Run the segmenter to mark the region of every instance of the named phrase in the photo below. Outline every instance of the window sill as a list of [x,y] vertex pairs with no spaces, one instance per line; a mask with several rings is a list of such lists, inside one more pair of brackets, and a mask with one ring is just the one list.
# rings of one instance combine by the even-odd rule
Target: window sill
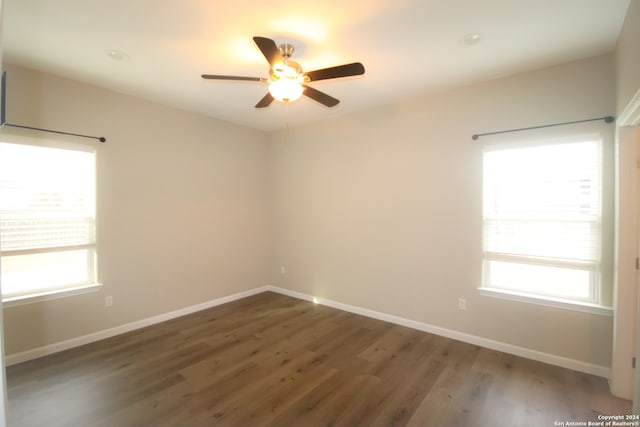
[[3,298],[2,302],[3,307],[11,307],[57,299],[99,291],[103,284],[92,284],[90,285],[86,285],[62,289],[43,292],[29,295]]
[[584,312],[592,314],[607,316],[612,316],[614,312],[612,308],[596,304],[576,302],[558,298],[546,297],[493,288],[477,288],[480,295],[505,299],[515,301],[575,311]]

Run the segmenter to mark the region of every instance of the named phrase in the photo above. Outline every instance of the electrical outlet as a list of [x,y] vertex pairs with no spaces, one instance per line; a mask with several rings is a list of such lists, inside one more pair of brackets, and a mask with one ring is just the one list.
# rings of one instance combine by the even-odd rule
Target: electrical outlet
[[459,310],[466,310],[467,308],[466,303],[466,299],[462,298],[459,298],[458,301],[458,306]]
[[285,275],[286,273],[286,268],[285,266],[281,266],[280,269],[281,275]]
[[105,299],[105,307],[111,307],[113,304],[113,297],[111,296],[106,296]]

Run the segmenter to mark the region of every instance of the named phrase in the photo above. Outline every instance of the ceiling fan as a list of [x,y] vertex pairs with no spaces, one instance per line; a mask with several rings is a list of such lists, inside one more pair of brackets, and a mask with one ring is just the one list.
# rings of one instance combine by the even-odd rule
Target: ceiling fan
[[282,44],[278,47],[272,39],[257,36],[252,38],[270,65],[269,78],[221,75],[203,74],[201,78],[217,80],[250,81],[265,83],[269,84],[269,92],[256,104],[255,108],[266,108],[276,99],[285,103],[294,101],[304,95],[328,107],[332,107],[338,104],[339,100],[306,84],[310,82],[352,76],[361,75],[365,72],[363,64],[358,62],[305,72],[300,65],[290,59],[295,47],[290,44]]

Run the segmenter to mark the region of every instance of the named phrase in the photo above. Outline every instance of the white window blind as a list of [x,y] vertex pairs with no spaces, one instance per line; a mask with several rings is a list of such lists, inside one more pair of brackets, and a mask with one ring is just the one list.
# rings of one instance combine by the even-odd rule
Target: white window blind
[[597,303],[600,270],[602,190],[601,185],[602,146],[600,141],[583,141],[558,144],[516,148],[487,148],[484,153],[484,219],[484,268],[483,287],[500,289],[536,295]]
[[0,249],[2,257],[2,298],[22,297],[55,290],[71,288],[95,283],[95,154],[91,152],[7,143],[0,143]]

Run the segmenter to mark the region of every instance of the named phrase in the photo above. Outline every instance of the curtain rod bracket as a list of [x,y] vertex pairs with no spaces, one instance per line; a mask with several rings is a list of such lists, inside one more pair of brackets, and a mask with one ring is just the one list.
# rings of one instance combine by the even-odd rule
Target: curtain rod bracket
[[611,123],[615,121],[615,117],[611,116],[602,117],[582,120],[566,122],[535,126],[530,127],[513,129],[507,130],[484,133],[476,134],[472,135],[473,141],[478,140],[482,136],[487,136],[505,133],[515,132],[529,130],[551,127],[572,124],[603,120],[607,123]]

